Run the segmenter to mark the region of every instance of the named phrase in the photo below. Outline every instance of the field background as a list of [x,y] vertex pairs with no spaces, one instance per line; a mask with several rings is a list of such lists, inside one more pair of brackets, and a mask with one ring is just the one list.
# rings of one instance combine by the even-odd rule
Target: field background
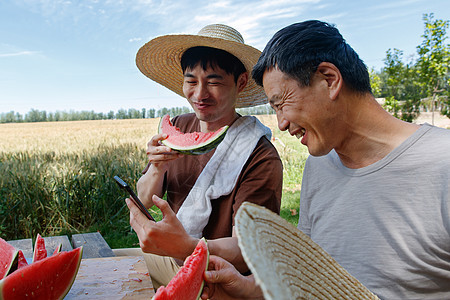
[[[114,248],[138,246],[138,239],[129,224],[129,215],[124,201],[125,195],[112,179],[117,174],[134,187],[147,161],[145,151],[147,142],[157,131],[159,119],[113,120],[0,124],[0,237],[7,239],[34,238],[37,233],[47,236],[65,234],[70,236],[75,233],[100,231],[110,246]],[[301,183],[304,164],[308,155],[307,150],[296,138],[278,129],[275,115],[258,115],[261,122],[272,129],[273,137],[272,141],[279,153],[284,166],[283,194],[281,216],[297,226]],[[435,125],[450,129],[450,119],[435,113]],[[415,123],[432,122],[431,113],[423,113]],[[152,214],[158,219],[162,218],[158,209],[152,209]]]
[[[114,120],[0,124],[0,221],[0,237],[7,239],[34,238],[36,234],[49,235],[73,234],[83,232],[100,231],[112,248],[137,246],[139,241],[129,225],[128,209],[123,201],[126,195],[118,188],[112,177],[117,174],[134,187],[147,161],[145,151],[147,142],[157,131],[158,119],[137,119],[133,120]],[[273,130],[273,142],[279,153],[284,165],[284,175],[282,209],[281,215],[293,224],[297,225],[301,181],[304,163],[307,156],[307,149],[298,140],[287,133],[278,130],[275,115],[260,115],[259,120]],[[153,208],[153,214],[160,218],[159,210]]]

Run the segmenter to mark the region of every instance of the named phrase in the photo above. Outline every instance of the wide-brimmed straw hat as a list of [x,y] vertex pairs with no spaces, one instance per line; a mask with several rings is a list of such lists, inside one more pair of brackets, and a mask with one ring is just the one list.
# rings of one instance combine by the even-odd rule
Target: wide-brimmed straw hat
[[136,57],[136,62],[137,66],[142,73],[151,79],[159,83],[183,97],[183,82],[184,78],[181,67],[181,56],[187,49],[198,46],[205,46],[224,50],[234,55],[242,62],[249,74],[249,79],[247,85],[239,95],[236,107],[249,107],[267,103],[267,98],[262,87],[258,86],[255,81],[251,78],[251,72],[262,52],[251,46],[244,44],[244,40],[239,32],[233,28],[229,26],[221,24],[212,24],[201,29],[197,35],[189,35],[185,34],[173,35],[165,35],[153,39],[140,48]]
[[246,262],[263,292],[265,300],[279,299],[379,299],[372,293],[354,277],[341,266],[324,250],[309,237],[275,213],[255,204],[245,202],[239,209],[235,220],[239,246]]

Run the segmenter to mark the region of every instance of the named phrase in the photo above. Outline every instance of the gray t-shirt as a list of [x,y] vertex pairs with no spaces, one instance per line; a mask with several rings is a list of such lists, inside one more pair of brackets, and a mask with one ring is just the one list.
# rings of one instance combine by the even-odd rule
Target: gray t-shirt
[[382,299],[450,299],[450,130],[443,129],[424,124],[411,136],[383,159],[369,166],[358,169],[350,169],[343,166],[337,154],[334,150],[324,157],[309,157],[306,163],[303,177],[300,206],[300,215],[298,228],[307,234],[330,254],[348,271]]

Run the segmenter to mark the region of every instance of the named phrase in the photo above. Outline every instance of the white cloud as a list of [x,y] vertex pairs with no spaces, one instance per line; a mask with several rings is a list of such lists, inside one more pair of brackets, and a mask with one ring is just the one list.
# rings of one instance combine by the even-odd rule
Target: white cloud
[[23,56],[29,56],[39,54],[39,52],[33,51],[18,51],[20,52],[6,53],[0,53],[0,57],[6,57]]
[[129,42],[138,42],[142,40],[142,38],[131,38],[130,37]]

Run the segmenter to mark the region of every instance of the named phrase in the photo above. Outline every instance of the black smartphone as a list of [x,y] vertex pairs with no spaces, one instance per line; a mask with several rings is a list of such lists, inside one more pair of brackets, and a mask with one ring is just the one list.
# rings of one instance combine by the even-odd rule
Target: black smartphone
[[128,184],[121,179],[121,178],[117,176],[113,176],[118,185],[130,195],[130,199],[134,202],[145,216],[149,219],[153,221],[155,221],[155,220],[151,215],[137,196]]

